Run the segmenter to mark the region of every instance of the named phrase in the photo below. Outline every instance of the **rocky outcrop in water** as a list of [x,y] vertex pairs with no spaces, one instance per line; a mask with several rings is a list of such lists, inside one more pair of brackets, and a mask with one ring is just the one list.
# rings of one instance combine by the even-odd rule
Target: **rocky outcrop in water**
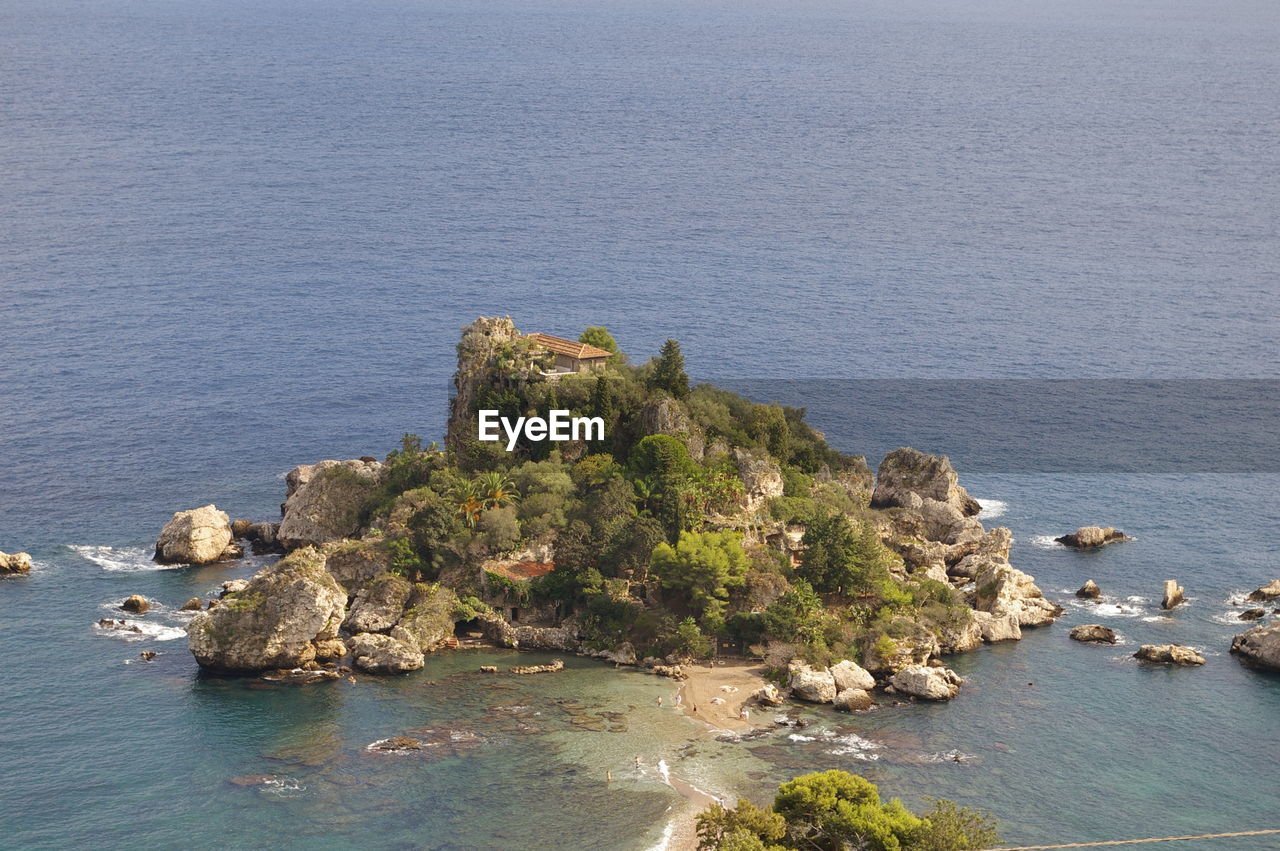
[[1080,589],[1075,592],[1076,597],[1083,599],[1091,599],[1095,600],[1101,597],[1101,591],[1098,585],[1091,579],[1086,581]]
[[1085,526],[1078,529],[1072,533],[1056,538],[1055,541],[1065,546],[1077,549],[1090,549],[1129,539],[1124,533],[1111,527]]
[[1250,665],[1264,669],[1280,671],[1280,624],[1273,624],[1269,626],[1258,626],[1234,637],[1231,652]]
[[1185,601],[1184,593],[1185,589],[1178,584],[1176,580],[1165,580],[1161,606],[1165,610],[1170,610],[1174,608]]
[[352,637],[348,642],[348,648],[353,656],[355,666],[365,671],[373,673],[399,673],[421,669],[424,664],[424,654],[408,644],[390,636],[381,634],[362,633]]
[[948,457],[931,455],[909,447],[904,447],[888,453],[879,466],[871,504],[876,508],[898,507],[919,509],[924,500],[932,500],[949,506],[962,516],[972,516],[978,514],[982,507],[958,484],[958,476]]
[[1079,642],[1115,644],[1117,640],[1116,632],[1108,627],[1098,624],[1086,624],[1073,627],[1068,634],[1070,638]]
[[243,551],[234,543],[228,515],[211,504],[199,508],[176,512],[163,529],[156,544],[155,560],[162,563],[185,564],[206,564],[240,557]]
[[1264,602],[1280,598],[1280,578],[1256,589],[1247,596],[1247,600],[1254,602]]
[[1051,623],[1063,612],[1062,608],[1044,598],[1042,591],[1036,585],[1032,577],[1005,563],[991,562],[975,578],[975,607],[997,617],[1011,615],[1016,619],[1020,627],[1032,627]]
[[345,615],[346,593],[324,568],[325,558],[312,547],[297,551],[256,574],[242,589],[226,595],[218,606],[195,615],[187,628],[190,649],[201,666],[228,671],[253,671],[299,667],[317,658],[318,649],[337,639]]
[[287,494],[283,509],[283,518],[276,532],[277,541],[287,549],[333,542],[355,535],[359,529],[362,508],[382,481],[383,465],[375,460],[325,460],[315,464],[296,467],[286,476]]
[[150,603],[144,596],[137,594],[133,594],[125,599],[119,608],[124,611],[136,614],[143,614],[149,611],[151,607]]
[[956,696],[963,681],[955,672],[947,668],[918,665],[911,665],[901,670],[891,678],[890,683],[897,692],[923,699],[938,701],[949,700]]
[[777,686],[771,683],[767,683],[752,694],[749,700],[761,706],[768,707],[775,707],[780,705],[784,702],[784,698]]
[[793,661],[789,667],[789,687],[793,696],[798,699],[813,703],[831,703],[837,695],[837,687],[833,676],[828,670],[816,668],[801,662]]
[[1196,666],[1205,664],[1206,659],[1192,648],[1175,644],[1163,645],[1142,645],[1138,651],[1134,654],[1134,658],[1149,662],[1187,666]]
[[199,611],[202,607],[201,599],[198,597],[192,597],[181,606],[180,611]]
[[9,554],[0,551],[0,575],[24,574],[30,572],[32,565],[31,556],[27,553],[21,552]]
[[1262,608],[1252,608],[1241,612],[1238,616],[1239,620],[1244,621],[1255,621],[1259,620],[1265,616],[1265,610]]

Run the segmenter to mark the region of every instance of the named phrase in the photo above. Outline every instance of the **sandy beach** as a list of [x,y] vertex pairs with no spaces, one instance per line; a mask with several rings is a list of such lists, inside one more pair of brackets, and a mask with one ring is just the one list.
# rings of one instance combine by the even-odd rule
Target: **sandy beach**
[[[677,689],[679,707],[687,716],[714,731],[746,732],[761,724],[764,716],[756,717],[756,706],[747,706],[748,718],[743,720],[740,714],[751,695],[765,683],[760,664],[748,661],[736,661],[705,665],[683,665],[688,676]],[[673,776],[667,782],[687,800],[673,816],[664,847],[668,851],[693,851],[697,846],[696,815],[717,801],[713,795]],[[730,807],[737,801],[733,790],[716,790]]]

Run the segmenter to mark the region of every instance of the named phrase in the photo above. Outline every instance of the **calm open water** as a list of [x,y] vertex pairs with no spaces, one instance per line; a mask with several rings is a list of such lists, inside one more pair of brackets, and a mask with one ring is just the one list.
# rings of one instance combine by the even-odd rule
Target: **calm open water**
[[[146,616],[152,635],[127,642],[90,626],[135,591],[173,607],[254,566],[152,571],[144,551],[172,511],[214,501],[235,515],[271,517],[293,464],[388,451],[403,431],[440,434],[457,329],[478,314],[511,313],[523,327],[570,335],[586,324],[609,324],[626,350],[644,358],[669,335],[682,340],[693,373],[710,378],[1075,377],[1273,378],[1280,374],[1280,101],[1280,10],[1271,2],[595,2],[195,2],[0,0],[0,550],[30,550],[40,563],[31,577],[0,581],[0,846],[351,846],[382,848],[648,847],[659,840],[674,796],[655,762],[709,790],[760,793],[797,771],[836,766],[862,771],[913,803],[937,794],[993,809],[1010,839],[1061,841],[1279,826],[1280,678],[1245,671],[1229,656],[1231,596],[1280,575],[1276,475],[961,472],[1016,536],[1014,561],[1058,599],[1093,577],[1110,597],[1102,611],[1070,607],[1063,623],[955,662],[971,682],[957,702],[843,718],[815,711],[811,742],[779,735],[744,745],[703,741],[685,720],[652,705],[668,684],[574,660],[565,676],[500,687],[469,672],[504,655],[445,656],[406,679],[296,688],[199,678],[169,610]],[[366,753],[369,742],[426,728],[468,740],[444,761]],[[1090,555],[1043,546],[1043,540],[1087,521],[1119,525],[1139,540]],[[1202,670],[1144,670],[1125,658],[1139,642],[1198,645],[1210,659]],[[890,426],[868,436],[853,409],[818,422],[839,448],[873,455],[899,442]],[[1069,624],[1096,620],[1118,627],[1127,644],[1110,650],[1068,642]],[[1156,611],[1161,579],[1186,584],[1192,605],[1166,619]],[[274,786],[239,787],[229,778],[271,773]],[[1256,838],[1198,849],[1276,848]],[[129,663],[142,648],[162,652],[154,664]]]

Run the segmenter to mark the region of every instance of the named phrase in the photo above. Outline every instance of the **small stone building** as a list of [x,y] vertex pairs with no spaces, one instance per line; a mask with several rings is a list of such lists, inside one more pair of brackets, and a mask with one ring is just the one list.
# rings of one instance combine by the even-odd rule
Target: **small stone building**
[[604,370],[611,353],[595,346],[541,333],[531,333],[525,337],[539,347],[546,350],[554,355],[554,368],[542,374],[549,376],[588,372],[600,372]]

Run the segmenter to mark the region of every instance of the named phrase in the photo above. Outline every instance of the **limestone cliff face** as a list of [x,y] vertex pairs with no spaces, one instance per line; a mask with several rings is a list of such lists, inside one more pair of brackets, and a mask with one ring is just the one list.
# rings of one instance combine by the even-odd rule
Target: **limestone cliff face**
[[276,668],[294,668],[338,651],[335,644],[345,613],[347,594],[324,568],[324,557],[313,548],[304,548],[259,572],[242,589],[227,595],[217,607],[197,614],[187,627],[190,648],[200,665],[220,670],[252,672]]
[[483,385],[525,380],[537,374],[543,356],[522,340],[522,334],[510,317],[480,317],[463,329],[462,337],[457,346],[457,369],[454,376],[454,390],[446,436],[446,448],[457,450],[469,440],[475,440],[476,428],[475,410],[477,390]]

